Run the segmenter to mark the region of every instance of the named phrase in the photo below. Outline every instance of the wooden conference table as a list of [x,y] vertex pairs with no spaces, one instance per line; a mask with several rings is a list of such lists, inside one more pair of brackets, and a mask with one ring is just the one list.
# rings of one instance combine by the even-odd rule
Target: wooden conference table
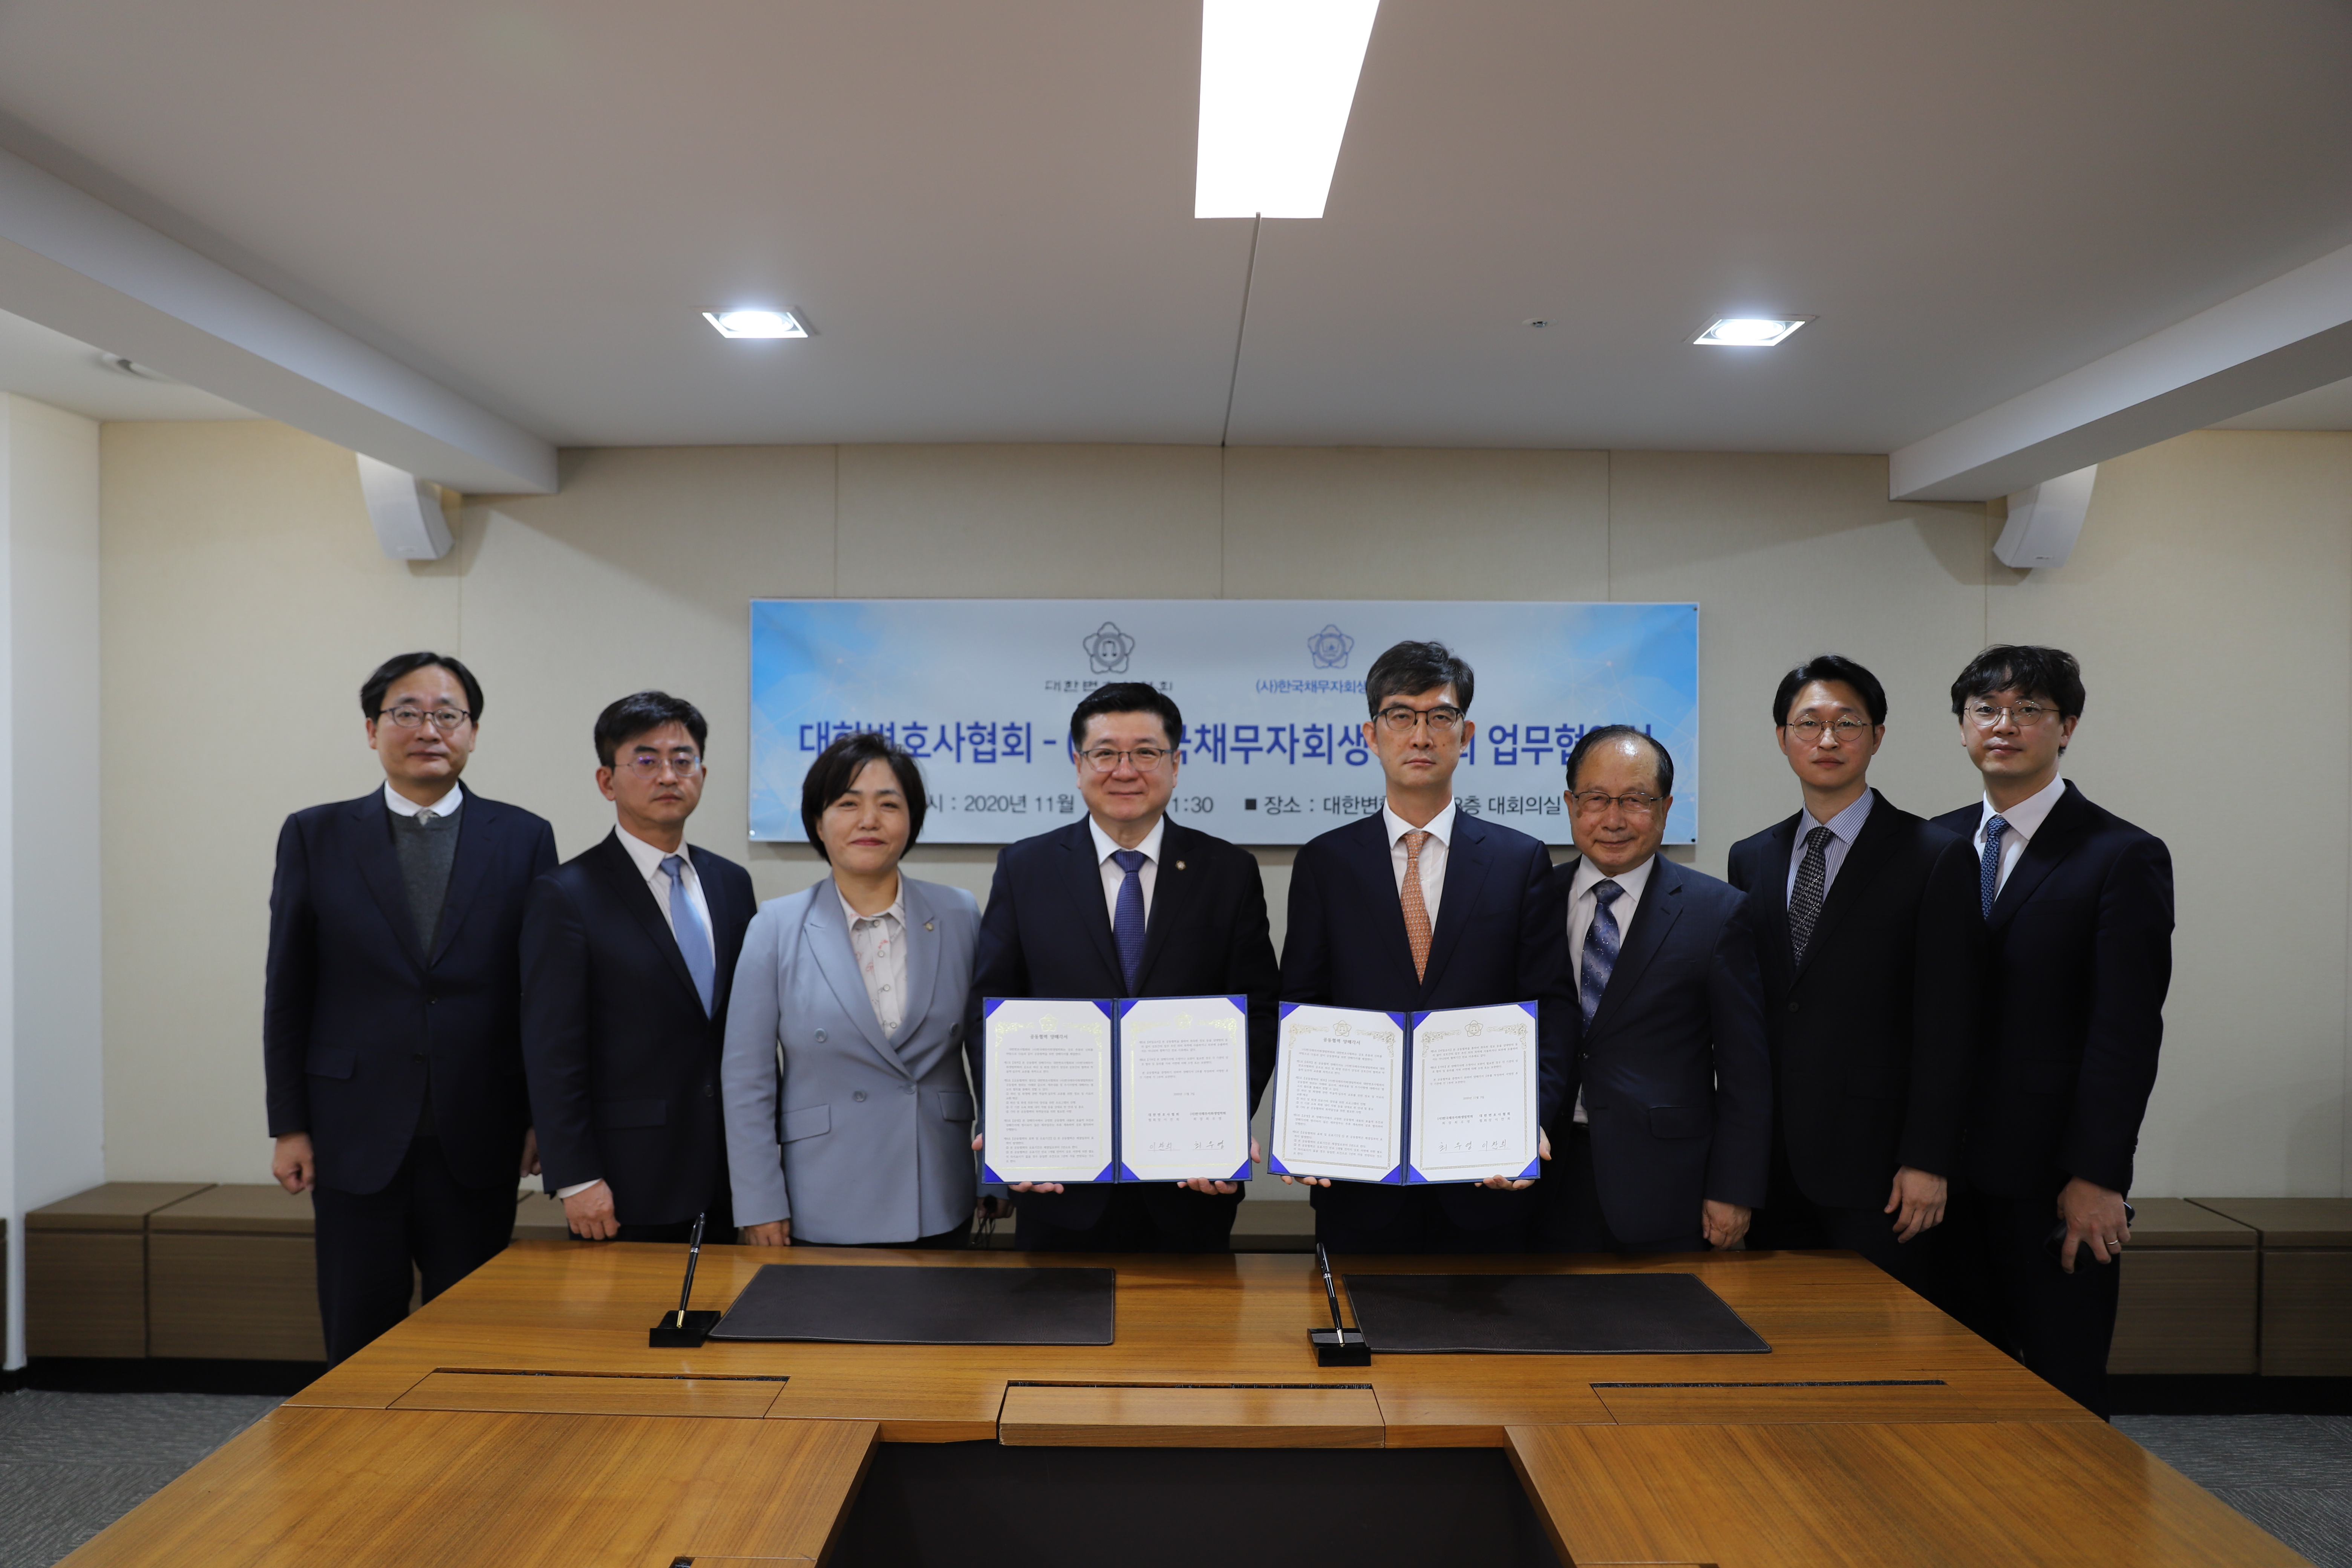
[[1106,1258],[706,1247],[694,1305],[724,1308],[761,1266],[1118,1267],[1117,1342],[1109,1346],[961,1347],[713,1342],[690,1352],[649,1350],[646,1331],[675,1300],[682,1248],[523,1242],[292,1399],[75,1553],[72,1564],[722,1565],[765,1563],[1444,1563],[1804,1564],[2292,1564],[2304,1560],[1852,1254],[1743,1253],[1654,1258],[1365,1258],[1379,1272],[1677,1270],[1696,1273],[1772,1345],[1770,1355],[1378,1355],[1370,1368],[1318,1368],[1307,1332],[1329,1320],[1313,1259],[1297,1255]]

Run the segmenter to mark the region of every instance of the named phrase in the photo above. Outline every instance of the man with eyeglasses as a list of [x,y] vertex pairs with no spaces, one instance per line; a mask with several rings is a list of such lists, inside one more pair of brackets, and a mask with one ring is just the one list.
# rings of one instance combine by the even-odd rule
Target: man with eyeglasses
[[547,1188],[561,1199],[572,1234],[586,1240],[686,1241],[698,1215],[707,1215],[710,1238],[733,1239],[719,1079],[731,976],[756,906],[751,879],[742,866],[686,842],[685,829],[707,780],[707,722],[692,703],[660,691],[641,691],[608,705],[593,726],[597,787],[616,808],[616,827],[601,842],[541,879],[533,890],[523,929],[524,1049]]
[[[1122,682],[1100,686],[1076,704],[1068,730],[1085,818],[1008,847],[1000,855],[976,945],[974,979],[965,1026],[970,1039],[982,1040],[982,1003],[989,998],[1247,995],[1252,1106],[1272,1073],[1278,978],[1260,870],[1255,858],[1237,846],[1168,818],[1185,737],[1181,710],[1170,696],[1145,683]],[[1016,1246],[1035,1251],[1224,1251],[1241,1197],[1236,1182],[1198,1179],[1178,1184],[1015,1184]]]
[[1727,1248],[1741,1239],[1766,1195],[1770,1131],[1770,1068],[1755,946],[1745,898],[1726,884],[1660,855],[1673,802],[1674,762],[1666,748],[1645,732],[1618,723],[1588,730],[1566,762],[1570,828],[1580,857],[1555,872],[1566,904],[1565,930],[1580,1022],[1564,1111],[1551,1130],[1558,1163],[1543,1192],[1540,1241],[1552,1250],[1649,1253]]
[[[1381,812],[1325,833],[1300,848],[1294,862],[1281,980],[1284,1001],[1400,1012],[1536,1001],[1538,1006],[1539,1115],[1548,1123],[1565,1085],[1570,1016],[1561,930],[1547,848],[1530,836],[1460,810],[1450,786],[1475,725],[1466,716],[1475,689],[1472,667],[1441,643],[1407,641],[1389,648],[1367,669],[1365,743],[1378,755],[1387,786]],[[1393,1185],[1308,1178],[1319,1239],[1333,1252],[1516,1252],[1527,1248],[1530,1182],[1500,1173],[1477,1184]]]
[[1963,1157],[1966,1190],[1956,1196],[1953,1246],[1981,1294],[1958,1305],[1962,1320],[2080,1404],[2105,1415],[2105,1372],[2118,1297],[2118,1256],[2128,1240],[2134,1149],[2156,1075],[2170,973],[2174,901],[2169,850],[2160,839],[2090,802],[2059,770],[2085,701],[2078,661],[2059,648],[2018,644],[1988,647],[1965,668],[1949,690],[1961,742],[1982,777],[1981,801],[1936,820],[1969,846],[1979,877],[1963,897],[1978,932],[1981,1023]]
[[484,693],[475,676],[456,658],[421,650],[389,658],[362,683],[359,701],[385,782],[359,799],[310,808],[289,816],[279,837],[270,905],[263,1038],[273,1174],[289,1193],[312,1193],[318,1294],[330,1363],[344,1360],[404,1317],[417,1273],[429,1301],[510,1241],[519,1178],[538,1171],[522,1079],[517,952],[529,889],[557,862],[554,835],[541,817],[463,789],[458,781],[477,744]]
[[1869,668],[1837,655],[1820,655],[1786,673],[1772,699],[1776,742],[1801,785],[1801,811],[1731,847],[1727,879],[1748,898],[1760,963],[1774,1074],[1772,1164],[1769,1196],[1748,1235],[1750,1248],[1843,1248],[1858,1252],[1918,1293],[1941,1300],[1943,1282],[1935,1268],[1965,1112],[1976,977],[1969,963],[1965,897],[1974,882],[1974,860],[1959,838],[1896,806],[1868,784],[1867,772],[1885,736],[1886,692]]

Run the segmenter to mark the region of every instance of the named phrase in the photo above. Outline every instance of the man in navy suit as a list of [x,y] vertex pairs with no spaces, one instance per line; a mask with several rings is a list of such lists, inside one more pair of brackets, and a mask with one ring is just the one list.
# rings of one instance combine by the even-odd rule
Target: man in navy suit
[[1950,1180],[1957,1173],[1973,1042],[1972,1013],[1979,979],[1969,959],[1968,896],[1975,882],[1975,862],[1961,839],[1897,807],[1868,784],[1868,767],[1885,735],[1886,695],[1875,675],[1854,660],[1823,654],[1784,675],[1774,698],[1775,736],[1801,788],[1802,810],[1732,847],[1728,880],[1748,897],[1760,962],[1774,1070],[1773,1151],[1769,1196],[1748,1237],[1751,1248],[1851,1248],[1921,1294],[1942,1299],[1944,1283],[1937,1268]]
[[[1475,685],[1471,667],[1441,644],[1406,641],[1386,650],[1367,672],[1365,743],[1379,755],[1388,792],[1381,812],[1321,835],[1299,849],[1294,864],[1282,968],[1282,1000],[1396,1013],[1534,1001],[1538,1005],[1539,1112],[1548,1122],[1566,1087],[1569,1015],[1562,933],[1546,847],[1528,836],[1460,810],[1450,785],[1474,726],[1466,717]],[[1311,1178],[1318,1238],[1335,1252],[1512,1252],[1527,1247],[1530,1183],[1500,1173],[1481,1184],[1403,1186]]]
[[1727,1247],[1741,1238],[1767,1193],[1770,1125],[1770,1067],[1755,946],[1745,897],[1729,886],[1659,855],[1672,805],[1674,762],[1662,743],[1623,724],[1589,730],[1567,759],[1570,826],[1580,858],[1558,868],[1581,1026],[1564,1105],[1552,1129],[1557,1173],[1545,1183],[1540,1241],[1553,1250],[1655,1252]]
[[755,908],[751,878],[741,866],[685,842],[685,827],[707,780],[705,719],[689,701],[648,690],[613,702],[595,721],[596,784],[617,810],[614,832],[536,884],[522,930],[523,1044],[547,1188],[561,1198],[573,1234],[588,1240],[684,1241],[701,1215],[714,1238],[733,1238],[719,1081],[730,979]]
[[2119,1252],[2130,1237],[2126,1204],[2138,1131],[2157,1073],[2175,914],[2171,862],[2163,841],[2092,803],[2059,773],[2085,699],[2077,660],[2045,646],[1993,646],[1975,658],[1950,688],[1961,741],[1983,778],[1982,800],[1936,820],[1968,843],[1977,861],[1983,1026],[1962,1161],[1969,1189],[1956,1205],[1955,1226],[1984,1294],[1961,1310],[1969,1323],[2073,1398],[2105,1415],[2105,1370],[2117,1305]]
[[[1260,871],[1255,858],[1235,845],[1168,820],[1185,732],[1173,700],[1148,685],[1123,681],[1098,688],[1077,704],[1069,728],[1087,818],[1010,846],[1000,855],[977,945],[966,1036],[976,1044],[984,1040],[982,1006],[988,997],[1248,996],[1252,1106],[1272,1073],[1278,982]],[[1236,1182],[1198,1179],[1180,1184],[1016,1184],[1016,1245],[1036,1250],[1224,1251],[1241,1197]]]
[[428,1301],[505,1247],[512,1236],[519,1176],[537,1171],[520,1047],[520,930],[530,885],[556,863],[553,833],[542,818],[464,790],[457,782],[476,745],[484,695],[477,679],[457,659],[419,651],[386,660],[360,690],[367,737],[384,772],[384,785],[358,799],[296,812],[280,833],[271,899],[263,1038],[273,1174],[290,1193],[312,1192],[318,1290],[330,1362],[341,1362],[404,1317],[417,1270]]

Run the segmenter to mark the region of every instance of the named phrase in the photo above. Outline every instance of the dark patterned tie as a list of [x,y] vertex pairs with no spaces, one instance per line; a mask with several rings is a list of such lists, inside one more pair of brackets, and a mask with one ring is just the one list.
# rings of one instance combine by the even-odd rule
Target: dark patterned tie
[[1580,968],[1580,1005],[1584,1022],[1589,1027],[1610,977],[1620,950],[1621,933],[1611,906],[1624,889],[1613,880],[1601,880],[1592,889],[1597,907],[1583,948]]
[[1980,866],[1980,902],[1982,914],[1988,921],[1999,889],[2002,838],[2009,826],[2004,818],[1997,815],[1988,821],[1985,829],[1985,843]]
[[1801,964],[1823,904],[1826,879],[1826,846],[1834,835],[1827,826],[1815,826],[1807,836],[1804,854],[1796,874],[1788,909],[1793,960]]
[[1139,873],[1148,858],[1140,850],[1119,850],[1112,852],[1111,858],[1126,875],[1118,891],[1113,933],[1127,994],[1134,996],[1139,981],[1146,939],[1147,915]]

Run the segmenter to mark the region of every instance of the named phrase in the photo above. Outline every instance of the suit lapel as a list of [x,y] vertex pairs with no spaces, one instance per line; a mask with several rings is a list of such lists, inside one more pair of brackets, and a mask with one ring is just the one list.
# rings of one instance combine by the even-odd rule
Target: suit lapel
[[[1804,961],[1797,964],[1795,973],[1801,977],[1811,966],[1814,956],[1822,951],[1839,921],[1857,900],[1873,878],[1884,867],[1894,849],[1898,825],[1895,810],[1881,795],[1877,798],[1832,884],[1816,921]],[[1785,941],[1785,909],[1783,905],[1783,951],[1787,951]]]
[[419,949],[403,877],[385,816],[389,814],[379,791],[352,803],[352,816],[355,852],[362,876],[401,946],[421,973],[426,967],[425,956]]
[[1079,926],[1087,932],[1114,983],[1114,993],[1124,994],[1123,970],[1118,961],[1102,881],[1100,858],[1097,855],[1089,823],[1083,818],[1064,830],[1061,841],[1066,862],[1063,874],[1066,888],[1073,902],[1073,913]]
[[862,971],[849,938],[847,919],[837,892],[829,879],[814,888],[804,925],[810,947],[840,1006],[852,1018],[870,1047],[895,1070],[904,1071],[904,1065],[891,1047],[867,995]]
[[666,960],[697,1011],[702,1011],[701,999],[674,935],[653,892],[625,847],[620,842],[617,827],[592,853],[599,857],[593,863],[606,880],[610,891],[620,900]]
[[902,873],[902,904],[908,924],[905,935],[908,989],[901,1026],[901,1040],[912,1039],[916,1026],[929,1012],[939,971],[941,939],[937,931],[937,910],[919,885]]
[[1791,933],[1788,921],[1786,892],[1789,863],[1804,813],[1801,812],[1769,829],[1763,864],[1758,869],[1759,884],[1751,897],[1751,904],[1759,910],[1758,935],[1760,961],[1789,980],[1793,978]]
[[1349,853],[1349,862],[1359,881],[1355,896],[1361,908],[1369,910],[1380,946],[1389,950],[1381,962],[1401,973],[1412,967],[1410,942],[1405,928],[1402,902],[1383,815],[1377,813],[1339,830],[1349,836],[1343,841]]
[[1200,880],[1200,872],[1191,865],[1195,857],[1188,852],[1192,831],[1169,822],[1163,834],[1160,857],[1157,867],[1137,994],[1148,994],[1148,983],[1169,939],[1169,934],[1183,919]]
[[1654,858],[1652,871],[1630,930],[1624,933],[1619,954],[1586,1037],[1598,1037],[1624,1004],[1622,999],[1637,987],[1643,972],[1663,945],[1680,913],[1681,876],[1679,868],[1660,855]]
[[2070,851],[2089,824],[2090,814],[2087,803],[2071,781],[2040,828],[2026,843],[2026,847],[1997,897],[1987,924],[1993,930],[2004,925]]
[[497,833],[496,806],[469,795],[458,813],[457,840],[454,853],[452,869],[436,931],[431,962],[436,964],[451,945],[495,856],[493,841]]
[[[1472,914],[1493,862],[1492,847],[1483,826],[1474,818],[1457,813],[1454,819],[1454,842],[1447,847],[1446,868],[1441,886],[1439,913],[1423,984],[1424,992],[1437,984]],[[1401,895],[1398,900],[1400,925],[1402,921]]]

